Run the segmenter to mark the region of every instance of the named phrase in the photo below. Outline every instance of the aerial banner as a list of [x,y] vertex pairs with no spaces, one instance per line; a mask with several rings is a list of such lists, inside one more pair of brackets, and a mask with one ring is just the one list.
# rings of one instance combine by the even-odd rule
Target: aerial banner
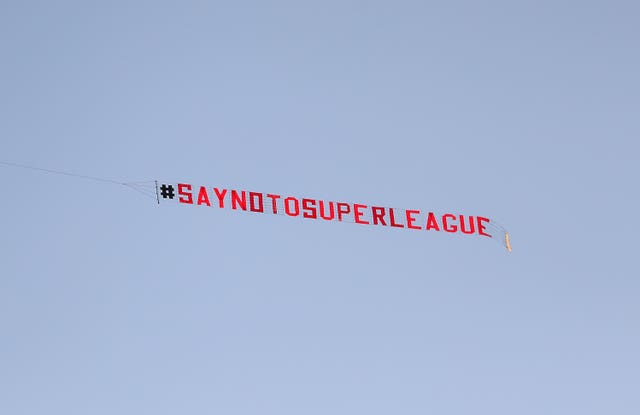
[[273,193],[268,193],[218,186],[197,185],[189,182],[153,181],[125,182],[94,176],[50,169],[0,160],[0,165],[16,168],[27,169],[49,174],[63,175],[91,181],[121,185],[156,200],[158,204],[162,202],[175,202],[181,204],[202,206],[217,209],[237,210],[254,213],[281,215],[319,221],[347,222],[363,225],[422,231],[457,234],[490,238],[500,243],[510,252],[512,248],[509,234],[505,228],[486,216],[470,215],[449,211],[443,212],[421,209],[402,209],[385,206],[323,199]]
[[268,193],[217,186],[208,186],[186,182],[161,182],[156,183],[156,199],[158,203],[171,201],[181,204],[202,206],[212,208],[244,211],[254,213],[282,215],[320,221],[333,221],[411,230],[472,235],[494,239],[511,251],[511,245],[508,232],[501,226],[485,216],[463,214],[456,212],[438,212],[421,209],[403,209],[360,203],[337,201],[275,193]]

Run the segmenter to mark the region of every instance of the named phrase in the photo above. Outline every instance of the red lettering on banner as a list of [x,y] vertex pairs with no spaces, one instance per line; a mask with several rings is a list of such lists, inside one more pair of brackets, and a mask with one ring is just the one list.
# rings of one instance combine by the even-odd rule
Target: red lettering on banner
[[354,204],[353,206],[354,210],[354,214],[355,222],[359,224],[369,224],[369,222],[360,218],[364,215],[364,212],[360,211],[368,206],[365,205],[359,204]]
[[[356,203],[336,202],[330,202],[308,198],[298,198],[291,196],[284,198],[280,195],[228,189],[213,188],[220,208],[225,208],[225,197],[229,194],[231,209],[263,213],[267,211],[265,204],[265,196],[271,200],[271,209],[274,214],[282,213],[292,217],[301,216],[310,219],[316,219],[321,218],[325,220],[351,221],[349,217],[352,213],[355,224],[369,224],[411,229],[422,229],[454,233],[459,232],[466,235],[477,234],[488,237],[493,237],[488,232],[489,218],[469,215],[445,213],[438,217],[434,212],[426,212],[426,223],[424,229],[418,224],[424,216],[420,210],[405,210],[401,217],[395,217],[400,209],[387,208]],[[177,183],[178,202],[184,204],[192,204],[212,206],[212,199],[206,186],[196,186],[186,183]],[[278,212],[278,199],[283,199],[282,203],[284,212]],[[369,220],[368,208],[372,212]],[[405,217],[407,222],[401,222]],[[170,193],[171,199],[175,194]],[[386,217],[388,209],[388,222]]]
[[403,224],[399,224],[395,222],[395,217],[393,208],[389,208],[390,224],[393,227],[405,228]]
[[239,205],[242,210],[247,210],[246,196],[246,192],[241,190],[240,195],[236,190],[232,190],[231,193],[232,209],[236,210]]
[[324,205],[324,201],[320,200],[319,202],[319,206],[320,214],[321,218],[325,220],[333,220],[334,218],[334,202],[329,202],[329,208],[330,216],[326,216],[325,213]]
[[420,212],[419,210],[406,210],[407,228],[416,229],[421,229],[421,227],[419,226],[414,225],[414,223],[417,219],[411,215],[415,214],[419,216]]
[[[285,213],[290,216],[298,216],[300,212],[299,202],[297,198],[293,197],[289,197],[285,199],[284,203],[285,209]],[[293,201],[294,203],[294,209],[293,212],[290,208],[290,202]]]
[[180,183],[178,185],[178,194],[180,195],[179,202],[182,203],[189,204],[193,204],[193,197],[191,193],[192,187],[190,184],[186,184]]
[[220,208],[224,208],[224,198],[227,192],[227,190],[223,188],[221,192],[220,189],[216,188],[214,188],[214,191],[218,199]]
[[302,200],[303,217],[305,218],[316,219],[317,217],[317,210],[315,206],[317,200],[304,198]]
[[427,220],[426,229],[426,230],[430,230],[433,229],[437,231],[440,231],[440,229],[436,218],[434,213],[433,212],[429,212]]
[[382,224],[383,226],[387,226],[387,225],[384,218],[385,214],[385,208],[383,207],[372,206],[372,213],[373,225],[378,225],[378,223]]
[[272,206],[273,214],[277,214],[277,199],[280,199],[281,197],[280,195],[268,194],[267,193],[267,197],[269,197],[272,201]]
[[206,188],[205,186],[201,186],[199,191],[198,196],[197,204],[199,205],[206,204],[207,206],[211,206]]
[[337,210],[338,220],[342,222],[342,218],[343,214],[347,214],[351,212],[350,204],[346,203],[338,202],[337,205]]
[[[249,192],[250,210],[253,212],[263,213],[264,211],[263,200],[263,194],[261,193],[253,192]],[[257,197],[258,204],[256,205],[255,201]]]
[[475,226],[474,217],[469,215],[468,220],[470,228],[469,230],[466,229],[464,215],[459,215],[460,221],[460,229],[463,234],[473,234],[475,231]]
[[456,220],[456,219],[455,215],[449,214],[444,214],[442,217],[443,228],[446,232],[450,232],[453,233],[457,231],[457,225],[453,224],[454,225],[449,226],[447,219],[448,218],[453,219],[451,220]]
[[486,228],[483,223],[484,222],[490,222],[490,219],[478,216],[477,219],[478,229],[478,233],[483,236],[491,237],[493,236],[485,232]]

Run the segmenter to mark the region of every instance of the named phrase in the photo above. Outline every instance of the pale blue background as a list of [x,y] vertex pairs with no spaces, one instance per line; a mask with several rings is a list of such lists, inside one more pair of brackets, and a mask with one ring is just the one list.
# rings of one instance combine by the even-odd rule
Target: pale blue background
[[0,160],[129,181],[162,178],[410,208],[446,209],[490,216],[510,229],[515,250],[511,254],[492,240],[256,215],[174,205],[158,205],[125,187],[1,166],[2,200],[0,250],[0,414],[536,414],[640,414],[640,288],[637,258],[640,107],[640,7],[636,1],[359,1],[174,1],[4,1],[0,2]]

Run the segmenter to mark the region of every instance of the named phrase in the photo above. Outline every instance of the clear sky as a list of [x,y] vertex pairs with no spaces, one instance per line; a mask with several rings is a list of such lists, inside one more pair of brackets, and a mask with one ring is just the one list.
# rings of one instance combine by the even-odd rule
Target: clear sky
[[311,221],[176,205],[160,205],[122,186],[0,166],[3,187],[0,225],[0,414],[353,414],[628,415],[640,412],[640,286],[637,256],[640,110],[640,7],[636,1],[232,1],[5,1],[0,2],[0,160],[68,171],[122,181],[174,180],[400,207],[459,211],[491,217],[510,229],[514,250],[511,254],[491,239]]

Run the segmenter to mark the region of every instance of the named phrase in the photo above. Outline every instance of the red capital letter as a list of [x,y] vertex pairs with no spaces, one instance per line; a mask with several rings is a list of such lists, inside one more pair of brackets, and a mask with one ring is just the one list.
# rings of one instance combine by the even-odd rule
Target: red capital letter
[[429,212],[426,226],[426,230],[430,230],[433,229],[437,231],[440,231],[440,229],[436,218],[433,212]]
[[389,211],[390,220],[390,224],[393,228],[394,227],[404,228],[404,226],[405,225],[396,223],[395,220],[394,212],[393,208],[390,208]]
[[272,201],[272,206],[273,214],[277,214],[277,199],[280,199],[281,197],[280,195],[268,194],[267,193],[267,197],[269,197]]
[[321,200],[319,202],[319,209],[321,218],[325,220],[333,220],[334,218],[334,202],[329,202],[329,215],[326,215],[325,212],[324,206],[325,202]]
[[484,222],[489,222],[491,221],[487,218],[481,217],[478,216],[477,219],[478,229],[479,235],[491,237],[493,236],[485,232],[486,228],[483,223]]
[[[285,213],[290,216],[298,216],[300,212],[299,202],[297,198],[293,197],[289,197],[285,199],[284,203],[285,209]],[[290,202],[293,202],[293,209],[291,209]]]
[[181,203],[189,204],[193,204],[193,198],[191,193],[192,187],[190,184],[186,184],[180,183],[178,185],[178,192],[180,196],[179,201]]
[[455,224],[450,226],[447,222],[447,218],[451,218],[452,220],[456,219],[455,215],[449,214],[444,214],[442,218],[443,225],[443,229],[447,232],[451,232],[452,233],[457,231],[457,227]]
[[421,227],[413,224],[416,220],[417,219],[411,215],[414,214],[420,214],[420,210],[406,210],[407,226],[407,228],[416,229],[421,229]]
[[469,220],[468,218],[470,228],[468,231],[465,227],[465,222],[464,215],[459,215],[460,221],[460,229],[463,234],[473,234],[475,231],[475,225],[474,218],[473,216],[469,216]]
[[[257,212],[262,213],[264,212],[263,199],[263,194],[261,193],[253,192],[249,192],[250,208],[251,212]],[[257,205],[256,202],[256,198],[257,200]]]
[[361,219],[364,213],[364,212],[360,211],[368,206],[360,204],[359,204],[354,204],[354,212],[355,222],[359,224],[369,224],[369,222]]
[[227,192],[227,190],[226,189],[222,189],[221,193],[220,190],[218,188],[214,188],[214,191],[219,201],[219,206],[220,208],[224,208],[224,198]]
[[236,190],[232,190],[231,192],[232,204],[232,209],[236,210],[238,206],[243,210],[247,210],[246,196],[246,192],[241,190],[240,195]]
[[199,205],[206,204],[207,206],[211,206],[207,192],[206,188],[205,186],[201,186],[199,191],[198,196],[197,204]]
[[316,219],[317,217],[317,210],[315,206],[317,200],[304,198],[302,200],[303,213],[303,217],[305,218]]
[[383,226],[387,226],[387,225],[384,218],[385,214],[385,208],[383,207],[372,206],[372,212],[373,224],[376,225],[380,222]]
[[351,204],[338,202],[337,204],[338,218],[339,221],[342,221],[342,215],[350,213],[351,207],[350,209],[350,205]]

